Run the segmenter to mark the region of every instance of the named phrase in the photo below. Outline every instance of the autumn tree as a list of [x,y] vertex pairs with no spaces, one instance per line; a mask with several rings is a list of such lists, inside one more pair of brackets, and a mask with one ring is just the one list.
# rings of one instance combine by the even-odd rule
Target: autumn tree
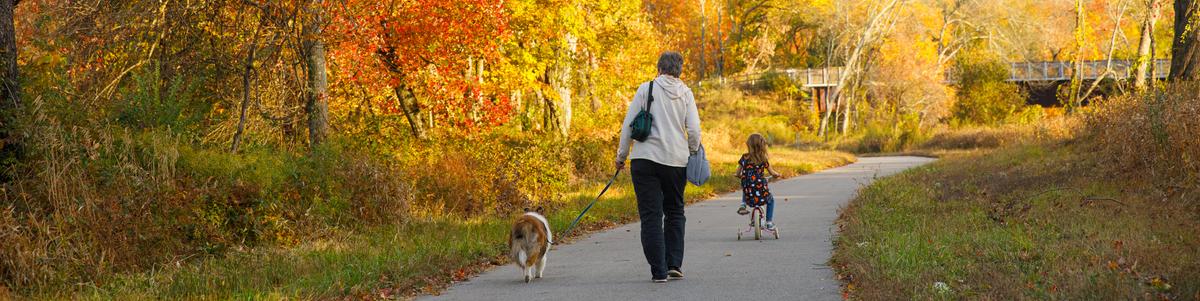
[[[840,132],[848,133],[852,117],[853,97],[865,79],[865,69],[868,65],[869,54],[888,32],[892,30],[899,17],[896,12],[897,7],[907,2],[899,0],[888,0],[869,7],[867,20],[859,28],[851,29],[858,32],[852,33],[853,39],[845,48],[846,53],[844,66],[840,71],[835,91],[830,98],[837,104],[841,119]],[[828,110],[822,118],[819,134],[824,136],[829,124],[831,115],[833,110]]]
[[[0,0],[0,75],[0,105],[0,160],[10,162],[20,149],[20,143],[13,134],[13,127],[16,111],[21,105],[21,89],[17,64],[17,49],[14,25],[14,10],[20,0]],[[9,162],[3,165],[8,166]]]
[[[287,32],[287,37],[281,39],[277,36],[264,47],[276,51],[285,46],[293,48],[295,64],[303,70],[304,81],[293,83],[302,87],[304,122],[307,133],[309,147],[320,145],[326,139],[329,129],[329,87],[325,27],[329,26],[328,11],[331,4],[322,0],[289,1],[279,1],[241,0],[242,4],[258,9],[260,24],[255,27],[255,32],[265,26],[275,27],[275,31]],[[247,81],[250,69],[243,73],[243,88],[248,91],[251,87]],[[256,35],[249,44],[253,48],[259,48]],[[244,66],[253,66],[254,58],[247,58]],[[248,104],[248,94],[243,94],[243,105]],[[240,139],[241,129],[235,133],[235,140]],[[244,117],[239,119],[239,124],[245,124]],[[287,132],[292,132],[289,124]],[[247,51],[249,55],[255,51]]]
[[20,91],[19,76],[17,68],[17,52],[15,32],[13,23],[14,17],[14,11],[19,0],[4,0],[0,2],[0,68],[3,75],[2,79],[3,83],[0,87],[0,99],[3,99],[5,111],[8,111],[18,106],[20,102]]
[[[343,63],[344,71],[354,82],[379,90],[390,90],[396,99],[388,107],[405,115],[414,136],[423,136],[422,127],[430,128],[436,126],[438,121],[455,125],[473,125],[483,120],[480,112],[490,109],[485,107],[506,106],[507,100],[495,94],[486,95],[479,75],[488,63],[499,55],[498,46],[508,33],[502,2],[495,0],[470,0],[458,1],[419,0],[415,1],[348,1],[339,7],[332,21],[332,31],[340,34],[339,47],[334,54],[336,60]],[[423,110],[429,111],[427,117],[418,115]]]
[[309,141],[312,146],[321,144],[325,139],[329,127],[328,116],[328,86],[325,45],[323,31],[325,24],[324,0],[310,0],[306,8],[308,19],[303,21],[303,33],[302,52],[305,57],[308,85],[305,108],[308,118]]
[[1171,54],[1172,58],[1169,78],[1174,81],[1179,80],[1193,80],[1200,79],[1200,31],[1200,13],[1200,2],[1193,0],[1175,0],[1174,5],[1175,12],[1174,29],[1174,37]]
[[1153,74],[1149,74],[1151,65],[1154,64],[1153,50],[1154,44],[1154,31],[1158,16],[1159,17],[1161,5],[1160,0],[1149,0],[1144,2],[1148,4],[1142,18],[1137,57],[1135,79],[1135,87],[1141,90],[1146,88],[1147,84],[1147,78],[1153,76]]

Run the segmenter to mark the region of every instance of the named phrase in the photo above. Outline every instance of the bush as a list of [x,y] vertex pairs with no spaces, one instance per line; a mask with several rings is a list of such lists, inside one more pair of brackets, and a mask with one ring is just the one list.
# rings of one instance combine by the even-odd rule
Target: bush
[[1015,142],[1028,140],[1029,134],[1024,128],[1009,126],[1004,128],[984,127],[961,128],[950,131],[946,131],[938,133],[922,145],[922,148],[946,150],[961,149],[993,148],[1011,144]]
[[789,99],[803,98],[807,94],[800,83],[791,77],[788,73],[773,70],[762,74],[758,82],[760,84],[756,86],[757,90],[774,92]]
[[4,187],[0,212],[0,250],[0,286],[14,288],[49,288],[89,281],[108,274],[142,269],[204,254],[220,255],[231,248],[267,243],[290,244],[298,241],[297,234],[334,225],[356,225],[382,221],[401,222],[410,193],[396,175],[398,166],[375,153],[358,150],[334,139],[308,156],[280,149],[248,147],[243,153],[230,154],[221,146],[192,145],[166,126],[132,129],[106,122],[102,125],[67,126],[39,110],[44,104],[41,99],[33,101],[30,120],[24,120],[30,141],[40,142],[27,145],[29,153],[13,170],[35,170],[40,172],[12,174],[13,180]]
[[895,123],[875,122],[869,124],[865,126],[866,130],[853,152],[861,153],[897,152],[908,150],[923,142],[928,139],[920,127],[920,119],[918,115],[914,114],[906,114],[901,117],[899,121]]
[[[403,170],[418,199],[419,211],[424,214],[460,214],[471,217],[515,212],[523,206],[536,204],[549,206],[562,199],[562,193],[573,179],[581,177],[587,178],[610,167],[601,167],[605,163],[611,164],[610,146],[597,149],[578,149],[566,140],[546,137],[512,136],[494,134],[488,136],[433,142],[414,148],[409,156],[402,159],[407,165]],[[583,145],[595,145],[597,142],[582,142]]]
[[1005,81],[1008,75],[1007,66],[997,58],[973,53],[969,53],[960,56],[956,63],[955,69],[958,81],[956,85],[957,93],[957,100],[951,108],[953,123],[961,125],[999,125],[1007,121],[1024,106],[1025,97],[1019,88],[1014,84]]
[[174,184],[179,173],[176,164],[180,156],[178,136],[162,130],[137,131],[107,126],[85,127],[69,127],[44,114],[42,99],[35,99],[22,129],[27,131],[27,141],[38,141],[26,145],[27,157],[14,166],[14,170],[35,172],[11,174],[12,179],[3,189],[4,208],[0,208],[0,235],[4,240],[0,247],[0,285],[17,288],[84,281],[96,275],[147,266],[187,249],[177,232],[178,205],[188,196],[176,190]]
[[1194,189],[1200,189],[1200,156],[1200,98],[1200,82],[1172,84],[1162,90],[1155,90],[1141,94],[1116,97],[1095,106],[1095,111],[1087,115],[1086,121],[1087,135],[1098,155],[1103,157],[1102,162],[1111,162],[1110,171],[1123,174],[1145,174],[1154,175],[1160,186]]
[[1047,114],[1046,110],[1042,107],[1038,105],[1027,105],[1019,110],[1019,112],[1010,117],[1008,121],[1010,123],[1027,125],[1030,124],[1034,124],[1046,118]]
[[158,71],[136,72],[131,78],[134,88],[117,100],[114,119],[122,125],[135,129],[164,128],[178,132],[187,131],[193,129],[204,119],[212,109],[213,101],[203,99],[202,86],[206,79],[202,77],[195,77],[189,78],[177,77],[163,87],[158,84],[159,76]]

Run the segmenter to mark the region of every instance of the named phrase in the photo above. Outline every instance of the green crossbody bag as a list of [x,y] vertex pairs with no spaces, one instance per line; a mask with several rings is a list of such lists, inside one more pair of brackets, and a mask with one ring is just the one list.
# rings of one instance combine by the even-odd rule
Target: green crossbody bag
[[646,105],[635,117],[630,124],[631,130],[631,138],[639,142],[644,142],[648,137],[650,135],[653,121],[653,117],[649,110],[649,108],[653,101],[653,81],[650,81],[648,96]]

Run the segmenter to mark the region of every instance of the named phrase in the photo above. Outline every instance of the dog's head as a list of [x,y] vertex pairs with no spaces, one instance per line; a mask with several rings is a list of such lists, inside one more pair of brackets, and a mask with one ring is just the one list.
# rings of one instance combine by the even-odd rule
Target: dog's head
[[532,210],[530,208],[526,207],[524,208],[524,212],[527,213],[532,212],[536,213],[540,215],[545,215],[544,211],[545,211],[543,207],[541,206],[539,206]]

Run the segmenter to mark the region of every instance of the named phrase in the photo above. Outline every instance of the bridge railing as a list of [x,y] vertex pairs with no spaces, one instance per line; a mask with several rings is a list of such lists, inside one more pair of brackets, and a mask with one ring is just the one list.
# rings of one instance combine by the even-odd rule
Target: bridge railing
[[776,69],[747,73],[738,74],[726,77],[723,79],[725,83],[735,85],[752,85],[759,84],[768,75],[773,73],[782,75],[806,88],[813,87],[829,87],[836,86],[840,79],[844,67],[832,67],[828,68],[792,69]]
[[[1070,80],[1075,71],[1073,62],[1045,61],[1039,62],[1024,62],[1010,63],[1010,72],[1008,81],[1057,81]],[[1100,78],[1104,74],[1109,62],[1105,60],[1083,61],[1081,68],[1082,74],[1081,78],[1085,80],[1092,80]],[[1122,79],[1132,77],[1134,73],[1135,61],[1131,60],[1112,60],[1111,65],[1112,73],[1105,77],[1112,79]],[[1170,60],[1154,60],[1154,78],[1166,78],[1169,73]]]
[[[775,73],[784,75],[805,88],[822,87],[832,87],[838,85],[844,67],[831,67],[827,68],[793,69],[773,69],[756,72],[738,74],[718,79],[706,79],[703,84],[709,84],[717,82],[742,86],[757,85],[769,74]],[[1061,81],[1070,80],[1074,71],[1073,62],[1051,61],[1036,61],[1009,63],[1009,76],[1007,81],[1014,82]],[[1135,65],[1135,60],[1112,60],[1111,65],[1112,74],[1106,75],[1107,79],[1123,79],[1133,77]],[[1099,78],[1104,74],[1109,62],[1105,60],[1084,61],[1082,65],[1082,80],[1094,80]],[[1154,60],[1154,73],[1153,78],[1162,79],[1169,75],[1170,61],[1165,59]],[[952,70],[947,70],[946,83],[957,83],[957,74]]]

